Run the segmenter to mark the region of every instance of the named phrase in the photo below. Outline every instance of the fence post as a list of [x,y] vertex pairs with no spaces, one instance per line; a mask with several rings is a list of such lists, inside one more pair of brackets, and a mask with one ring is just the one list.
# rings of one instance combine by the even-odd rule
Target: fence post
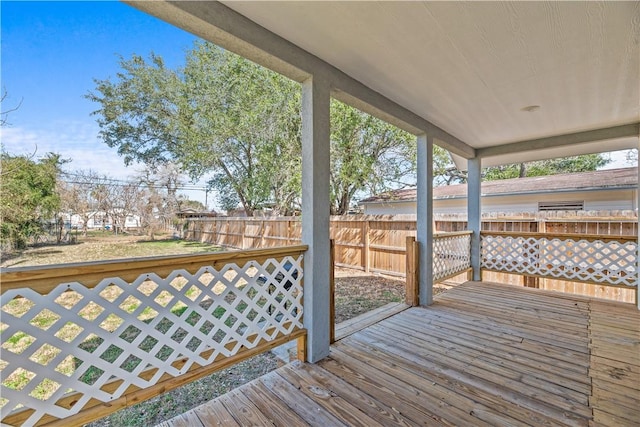
[[329,310],[330,332],[330,342],[331,344],[335,342],[335,243],[334,239],[330,239],[330,274],[329,278],[330,294]]
[[302,362],[306,362],[307,360],[306,354],[307,338],[306,334],[304,334],[297,339],[297,359]]
[[523,275],[524,281],[524,287],[535,288],[539,288],[539,278],[535,276]]
[[414,236],[407,236],[406,241],[406,294],[405,301],[407,305],[416,306],[419,304],[419,281],[418,275],[419,271],[418,264],[419,260],[418,255],[419,247]]
[[370,235],[369,237],[370,229],[370,223],[368,218],[364,220],[363,241],[363,251],[364,271],[368,273],[370,271],[369,260],[369,255]]
[[242,227],[241,240],[240,249],[246,249],[245,244],[245,238],[246,232],[247,220],[245,219],[246,220],[241,220]]

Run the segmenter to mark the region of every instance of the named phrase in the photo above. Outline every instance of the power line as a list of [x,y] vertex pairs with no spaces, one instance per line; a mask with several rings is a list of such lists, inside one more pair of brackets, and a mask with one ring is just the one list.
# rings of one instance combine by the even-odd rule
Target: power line
[[[168,187],[163,185],[157,184],[150,184],[139,182],[129,182],[124,181],[120,182],[110,182],[109,185],[120,187],[134,186],[141,187],[159,189],[165,189]],[[172,189],[186,191],[211,191],[207,187],[185,186],[180,186],[172,187]],[[78,181],[66,180],[63,179],[59,181],[69,184],[85,185],[87,186],[96,185],[100,185],[95,183]]]
[[[111,185],[124,187],[132,185],[140,187],[147,187],[159,189],[164,189],[168,187],[165,185],[135,180],[124,180],[115,178],[103,177],[97,177],[96,182],[93,182],[89,179],[81,181],[69,179],[62,179],[61,181],[68,184],[87,185],[87,186],[94,185],[98,185],[105,182]],[[177,190],[181,190],[185,191],[189,190],[194,191],[211,191],[208,187],[199,186],[194,184],[181,184],[173,188]],[[61,175],[77,178],[89,178],[79,174],[77,174],[66,172],[61,172]]]

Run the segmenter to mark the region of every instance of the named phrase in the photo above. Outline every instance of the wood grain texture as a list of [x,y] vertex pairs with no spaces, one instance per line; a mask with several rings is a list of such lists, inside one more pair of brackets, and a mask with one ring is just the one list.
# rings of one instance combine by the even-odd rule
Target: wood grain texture
[[637,426],[640,414],[640,364],[637,358],[640,341],[640,313],[633,305],[610,302],[534,289],[489,283],[468,282],[437,296],[432,306],[410,308],[351,331],[332,346],[330,356],[315,365],[295,362],[238,389],[236,395],[240,393],[276,425],[377,425],[446,425],[581,426],[594,425]]
[[308,249],[306,245],[236,251],[215,252],[193,255],[174,255],[158,257],[138,258],[41,266],[8,268],[0,269],[2,280],[1,293],[11,289],[30,288],[41,294],[46,294],[56,288],[59,284],[77,281],[88,287],[94,286],[107,277],[117,277],[127,280],[132,280],[145,273],[153,273],[163,276],[181,268],[193,273],[205,265],[220,268],[229,263],[234,263],[240,267],[252,260],[260,262],[269,258],[300,255]]

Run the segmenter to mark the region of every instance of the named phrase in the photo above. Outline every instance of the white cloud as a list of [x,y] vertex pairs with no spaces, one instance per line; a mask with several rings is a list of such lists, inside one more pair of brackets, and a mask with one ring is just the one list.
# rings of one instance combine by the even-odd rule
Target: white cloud
[[[143,169],[143,165],[137,163],[127,167],[115,148],[109,147],[100,141],[98,134],[99,129],[96,124],[75,121],[55,122],[46,127],[35,129],[14,126],[1,128],[0,133],[0,139],[3,150],[13,155],[33,155],[37,160],[50,152],[60,154],[62,158],[72,160],[62,168],[70,172],[77,170],[91,170],[101,174],[120,179],[126,179],[135,175],[139,170]],[[205,194],[203,190],[192,191],[186,190],[181,192],[185,194],[191,199],[205,202]],[[209,192],[208,205],[213,206],[212,194]],[[195,184],[202,188],[207,184],[202,180]]]
[[56,123],[47,128],[37,129],[30,129],[18,127],[3,127],[1,133],[3,149],[10,154],[19,155],[33,155],[36,159],[50,152],[60,154],[62,158],[72,160],[65,166],[65,170],[91,169],[99,173],[112,176],[125,177],[129,175],[133,175],[140,166],[132,166],[127,168],[115,149],[110,148],[99,140],[97,126],[76,122]]

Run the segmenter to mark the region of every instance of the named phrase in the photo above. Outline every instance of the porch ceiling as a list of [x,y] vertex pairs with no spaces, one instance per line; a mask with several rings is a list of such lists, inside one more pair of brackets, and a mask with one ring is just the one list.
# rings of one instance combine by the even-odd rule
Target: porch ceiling
[[[640,2],[244,2],[224,1],[226,6],[338,70],[474,149],[485,158],[484,165],[637,147],[640,110]],[[587,133],[583,139],[545,139],[549,137],[629,125],[608,133]],[[167,13],[147,6],[148,11],[184,27]],[[187,29],[204,35],[200,24]],[[469,149],[456,152],[468,158]],[[265,63],[258,54],[250,59]],[[525,111],[528,106],[540,106],[534,111]],[[214,2],[199,7],[203,11]],[[224,46],[234,50],[233,42]],[[279,50],[266,49],[272,55]],[[305,72],[310,71],[293,62]]]

